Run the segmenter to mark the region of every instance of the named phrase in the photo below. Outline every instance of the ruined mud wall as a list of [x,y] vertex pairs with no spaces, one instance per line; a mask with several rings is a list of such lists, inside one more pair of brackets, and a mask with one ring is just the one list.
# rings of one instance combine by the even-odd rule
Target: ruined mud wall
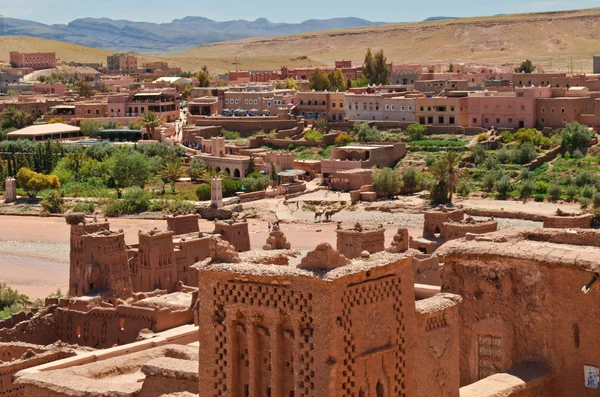
[[587,229],[591,228],[591,224],[593,216],[590,214],[586,214],[578,216],[549,216],[544,218],[543,228],[576,228]]
[[197,214],[190,214],[172,217],[174,216],[167,217],[167,225],[169,231],[173,231],[175,235],[179,235],[191,233],[195,232],[199,232],[199,218]]
[[417,330],[415,368],[415,372],[420,379],[428,379],[416,383],[416,397],[431,397],[435,396],[454,397],[459,397],[460,379],[459,367],[457,365],[459,358],[459,331],[460,327],[459,306],[462,299],[458,296],[440,294],[428,299],[416,302],[416,322]]
[[434,210],[432,211],[428,211],[424,213],[424,219],[423,238],[435,238],[440,235],[443,228],[443,224],[447,222],[459,222],[463,220],[464,216],[464,210],[449,210],[445,211],[439,210]]
[[441,237],[446,240],[451,240],[465,237],[467,233],[482,234],[498,231],[498,221],[490,221],[476,222],[478,221],[472,223],[464,222],[447,222],[442,225],[441,233]]
[[[600,366],[600,360],[597,352],[600,348],[600,343],[594,330],[600,328],[600,317],[593,314],[600,299],[600,290],[597,285],[586,295],[580,289],[589,282],[594,274],[580,269],[556,266],[551,262],[535,262],[536,253],[532,251],[530,260],[519,260],[496,255],[465,255],[455,254],[445,257],[442,291],[460,295],[465,299],[461,309],[461,355],[460,360],[461,384],[466,385],[499,372],[505,371],[525,361],[546,360],[557,375],[557,382],[552,396],[587,396],[591,392],[584,386],[583,365]],[[560,252],[559,245],[556,252]]]
[[362,252],[367,251],[370,253],[380,252],[385,250],[385,232],[384,228],[379,230],[366,231],[340,230],[337,231],[337,249],[341,254],[350,259],[360,257]]

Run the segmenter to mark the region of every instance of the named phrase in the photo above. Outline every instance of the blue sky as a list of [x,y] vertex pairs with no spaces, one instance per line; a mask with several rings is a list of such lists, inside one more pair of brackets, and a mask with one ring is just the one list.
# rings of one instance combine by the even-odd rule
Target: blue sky
[[[567,0],[549,1],[505,0],[501,1],[471,0],[450,1],[446,0],[430,0],[424,3],[402,0],[379,0],[376,7],[370,6],[376,4],[359,0],[347,0],[340,6],[341,1],[302,0],[298,3],[276,0],[231,0],[227,1],[185,0],[168,1],[160,0],[28,0],[21,2],[6,0],[0,0],[0,13],[7,17],[32,20],[44,23],[65,23],[77,18],[88,17],[108,17],[114,19],[125,19],[137,21],[166,22],[186,16],[202,16],[219,21],[235,19],[254,20],[262,16],[274,22],[300,22],[307,19],[354,16],[374,21],[391,22],[419,21],[432,16],[456,16],[463,17],[501,14],[599,7],[599,0]],[[292,3],[299,6],[289,7]]]

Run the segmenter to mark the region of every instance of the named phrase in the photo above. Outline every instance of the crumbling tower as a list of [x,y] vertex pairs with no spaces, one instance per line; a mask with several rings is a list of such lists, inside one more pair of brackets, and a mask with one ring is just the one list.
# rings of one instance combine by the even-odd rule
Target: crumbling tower
[[170,292],[174,291],[177,280],[177,272],[176,263],[174,257],[173,231],[162,232],[155,229],[149,232],[139,232],[138,268],[132,273],[136,274],[136,291],[145,292],[153,291],[156,289],[162,289]]
[[84,214],[72,214],[66,217],[67,223],[71,226],[70,235],[70,259],[69,288],[68,295],[73,297],[85,295],[89,288],[89,275],[84,265],[84,253],[88,247],[84,245],[83,235],[92,234],[103,230],[107,231],[111,229],[108,222],[86,222]]
[[106,230],[102,230],[95,233],[89,234],[84,234],[81,238],[83,244],[82,263],[80,276],[82,276],[82,283],[76,286],[81,295],[98,294],[106,294],[121,297],[129,297],[132,293],[132,288],[125,240],[123,231],[113,232]]

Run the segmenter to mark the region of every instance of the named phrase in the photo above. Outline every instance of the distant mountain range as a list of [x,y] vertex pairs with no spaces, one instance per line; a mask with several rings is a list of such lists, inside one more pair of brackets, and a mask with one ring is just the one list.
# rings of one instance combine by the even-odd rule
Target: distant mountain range
[[169,23],[160,23],[136,22],[125,20],[114,20],[106,18],[87,18],[77,19],[67,24],[46,25],[38,22],[9,18],[5,18],[5,34],[15,36],[29,36],[66,42],[115,51],[135,51],[141,53],[161,53],[181,51],[205,44],[249,38],[278,36],[324,30],[352,28],[383,25],[379,22],[373,22],[358,18],[338,18],[323,20],[314,19],[295,24],[281,23],[273,23],[263,18],[254,21],[238,20],[217,22],[204,17],[188,17],[177,19]]

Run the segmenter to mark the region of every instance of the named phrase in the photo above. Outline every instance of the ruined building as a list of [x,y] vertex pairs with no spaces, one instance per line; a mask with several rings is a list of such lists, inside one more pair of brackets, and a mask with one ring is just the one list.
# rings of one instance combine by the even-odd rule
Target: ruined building
[[339,224],[336,231],[337,237],[337,250],[343,255],[348,258],[355,258],[360,257],[362,252],[365,251],[372,253],[380,252],[385,250],[385,229],[381,225],[376,227],[363,225],[357,223],[351,227],[346,227]]
[[415,304],[412,261],[411,257],[383,252],[352,261],[345,258],[325,243],[300,261],[286,266],[213,263],[202,264],[199,271],[199,296],[200,356],[199,391],[201,396],[404,396],[458,396],[458,368],[451,363],[458,361],[458,341],[457,337],[459,297],[450,295],[433,297],[430,301]]
[[596,283],[600,266],[600,232],[594,230],[522,229],[511,229],[481,236],[471,240],[453,240],[440,248],[439,255],[443,257],[445,269],[442,280],[442,291],[460,294],[464,300],[460,308],[460,362],[461,383],[468,391],[488,389],[504,371],[523,378],[525,382],[520,387],[528,390],[518,396],[594,396],[598,394],[598,368],[600,364],[598,333],[600,318],[597,314],[600,297],[600,286]]
[[424,213],[424,219],[423,236],[420,238],[410,238],[410,247],[419,250],[424,253],[431,254],[446,241],[465,237],[467,233],[478,234],[493,232],[498,230],[498,223],[492,218],[485,220],[478,221],[470,217],[464,218],[465,212],[460,208],[451,208],[442,205]]

